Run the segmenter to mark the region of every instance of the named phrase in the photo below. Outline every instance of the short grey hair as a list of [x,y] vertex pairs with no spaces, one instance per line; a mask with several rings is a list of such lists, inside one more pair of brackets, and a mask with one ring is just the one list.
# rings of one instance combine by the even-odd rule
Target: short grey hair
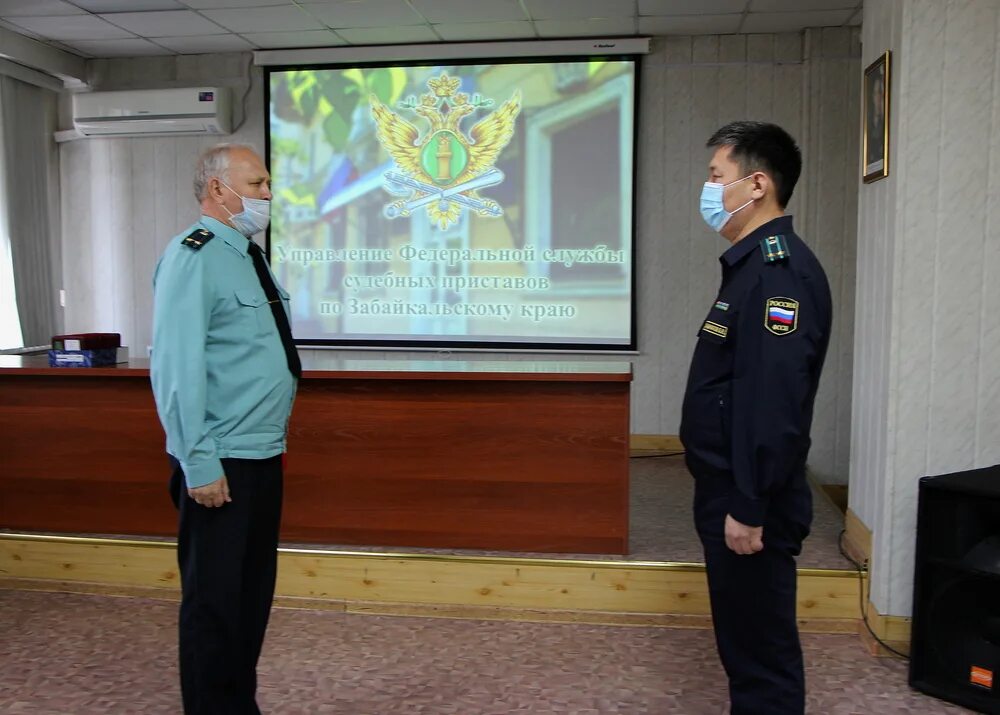
[[216,177],[229,184],[229,170],[231,154],[234,150],[245,150],[256,152],[254,147],[246,144],[222,143],[214,146],[206,150],[200,155],[195,169],[193,187],[196,200],[202,201],[205,197],[209,180]]

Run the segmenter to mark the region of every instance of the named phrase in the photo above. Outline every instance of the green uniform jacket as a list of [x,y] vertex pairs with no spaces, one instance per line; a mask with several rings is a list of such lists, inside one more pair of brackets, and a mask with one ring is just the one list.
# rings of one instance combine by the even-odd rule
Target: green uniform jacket
[[[189,487],[204,486],[223,476],[221,457],[261,459],[285,452],[287,427],[297,382],[290,373],[274,318],[248,253],[249,239],[220,221],[202,215],[200,221],[170,241],[154,272],[154,305],[151,380],[159,416],[167,437],[167,451],[181,463]],[[277,287],[289,316],[289,293]],[[200,228],[212,235],[199,234],[197,240],[185,239]]]

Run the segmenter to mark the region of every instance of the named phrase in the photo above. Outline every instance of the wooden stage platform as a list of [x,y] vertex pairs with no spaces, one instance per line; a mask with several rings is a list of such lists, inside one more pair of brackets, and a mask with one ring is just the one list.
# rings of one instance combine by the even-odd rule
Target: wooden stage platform
[[[688,484],[675,457],[673,474],[661,474],[656,461],[632,460],[633,491],[629,508],[628,396],[630,372],[625,364],[582,363],[586,370],[554,370],[555,363],[457,363],[368,363],[333,360],[307,366],[292,420],[282,549],[279,554],[278,605],[395,614],[705,627],[710,625],[706,579],[690,534]],[[56,371],[13,358],[0,358],[0,427],[8,437],[0,486],[0,588],[91,591],[176,599],[179,585],[173,539],[175,515],[167,497],[163,441],[142,363],[104,371]],[[823,552],[799,571],[799,612],[803,631],[856,632],[861,581],[847,563],[837,561],[830,526],[813,535],[823,540]]]
[[[691,487],[680,458],[631,459],[631,511],[629,555],[605,555],[484,552],[470,550],[284,543],[279,556],[278,605],[375,613],[497,619],[709,627],[707,586],[690,515]],[[179,589],[172,538],[142,539],[93,535],[23,534],[0,532],[0,587],[129,594],[175,600]],[[803,630],[815,632],[856,632],[861,579],[836,548],[844,516],[817,490],[815,522],[799,562],[799,614]]]

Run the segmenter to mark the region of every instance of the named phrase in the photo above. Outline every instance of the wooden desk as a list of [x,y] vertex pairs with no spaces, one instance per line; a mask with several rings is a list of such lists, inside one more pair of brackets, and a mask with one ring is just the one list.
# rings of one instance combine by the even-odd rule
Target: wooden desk
[[[631,370],[629,363],[347,360],[331,354],[303,352],[304,369],[290,425],[282,540],[321,543],[588,553],[627,552],[629,397]],[[176,516],[167,494],[168,469],[163,437],[149,385],[148,362],[140,359],[112,368],[48,368],[45,358],[0,356],[0,529],[136,535],[174,535]]]

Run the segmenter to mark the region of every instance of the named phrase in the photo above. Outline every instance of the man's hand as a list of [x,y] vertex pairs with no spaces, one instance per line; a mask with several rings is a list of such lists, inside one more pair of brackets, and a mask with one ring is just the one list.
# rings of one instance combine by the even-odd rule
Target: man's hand
[[224,474],[221,478],[204,486],[188,489],[188,494],[197,504],[207,507],[221,507],[224,503],[232,501],[226,477]]
[[727,514],[725,521],[725,539],[727,547],[736,553],[742,555],[749,555],[761,551],[763,547],[763,526],[753,527],[742,524]]

